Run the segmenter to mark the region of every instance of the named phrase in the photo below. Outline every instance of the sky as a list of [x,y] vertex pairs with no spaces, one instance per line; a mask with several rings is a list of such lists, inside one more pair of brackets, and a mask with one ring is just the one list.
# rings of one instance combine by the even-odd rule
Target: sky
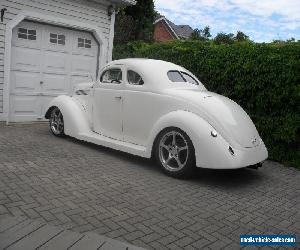
[[268,42],[279,39],[284,40],[294,37],[296,40],[300,40],[300,0],[154,0],[156,10],[160,13],[165,16],[171,21],[178,25],[183,24],[187,24],[194,28],[202,29],[206,26],[210,26],[213,37],[220,32],[231,33],[235,34],[238,30],[243,32],[256,42]]

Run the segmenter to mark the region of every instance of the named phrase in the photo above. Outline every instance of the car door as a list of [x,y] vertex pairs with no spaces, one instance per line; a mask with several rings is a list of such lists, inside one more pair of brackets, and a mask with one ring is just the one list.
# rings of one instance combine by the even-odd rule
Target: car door
[[101,75],[100,80],[95,86],[93,90],[94,91],[93,96],[93,128],[94,132],[95,132],[108,137],[119,140],[123,140],[123,120],[122,116],[123,94],[123,86],[122,75],[123,77],[122,66],[105,69]]

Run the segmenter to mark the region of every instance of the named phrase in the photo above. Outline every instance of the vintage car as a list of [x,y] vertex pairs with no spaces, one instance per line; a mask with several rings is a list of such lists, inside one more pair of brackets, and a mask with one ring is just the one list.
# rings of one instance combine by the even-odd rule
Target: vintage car
[[154,157],[161,166],[163,171],[169,175],[176,177],[182,177],[191,174],[195,166],[204,168],[219,169],[235,169],[247,167],[257,168],[268,156],[268,152],[253,123],[244,110],[235,102],[223,96],[207,91],[201,82],[190,72],[184,68],[169,62],[147,59],[125,59],[111,62],[101,70],[99,80],[93,82],[76,85],[72,96],[61,95],[52,100],[45,115],[49,122],[52,133],[57,136],[67,135],[82,140],[139,156],[149,158]]

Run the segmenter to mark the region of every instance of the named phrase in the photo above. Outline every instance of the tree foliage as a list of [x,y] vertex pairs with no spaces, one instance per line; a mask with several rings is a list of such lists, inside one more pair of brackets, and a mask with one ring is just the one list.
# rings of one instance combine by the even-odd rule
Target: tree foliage
[[232,33],[227,34],[222,32],[221,32],[219,33],[218,33],[214,39],[214,42],[217,44],[232,44],[234,41],[234,34]]
[[130,41],[141,40],[149,42],[153,40],[154,21],[156,13],[154,9],[154,4],[153,0],[137,0],[136,5],[126,7],[125,9],[120,10],[116,17],[115,30],[115,43],[118,44]]
[[209,40],[210,36],[211,38],[210,28],[211,27],[207,26],[203,29],[195,29],[190,38],[192,40],[196,40],[205,41]]
[[248,36],[244,33],[241,31],[237,31],[237,33],[235,37],[234,38],[235,40],[241,42],[245,41],[249,41],[249,36]]

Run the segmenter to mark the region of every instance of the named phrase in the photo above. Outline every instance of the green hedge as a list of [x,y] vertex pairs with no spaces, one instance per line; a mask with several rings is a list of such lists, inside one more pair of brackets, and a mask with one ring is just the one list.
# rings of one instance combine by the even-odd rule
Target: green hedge
[[141,42],[137,42],[115,47],[113,55],[114,59],[133,57],[138,57],[160,59],[176,63],[190,70],[204,83],[208,90],[224,95],[234,100],[242,106],[252,118],[269,151],[269,158],[300,168],[299,125],[300,107],[300,43],[272,44],[237,43],[229,45],[215,45],[209,42],[205,43],[194,41],[177,41],[175,42],[147,44]]

